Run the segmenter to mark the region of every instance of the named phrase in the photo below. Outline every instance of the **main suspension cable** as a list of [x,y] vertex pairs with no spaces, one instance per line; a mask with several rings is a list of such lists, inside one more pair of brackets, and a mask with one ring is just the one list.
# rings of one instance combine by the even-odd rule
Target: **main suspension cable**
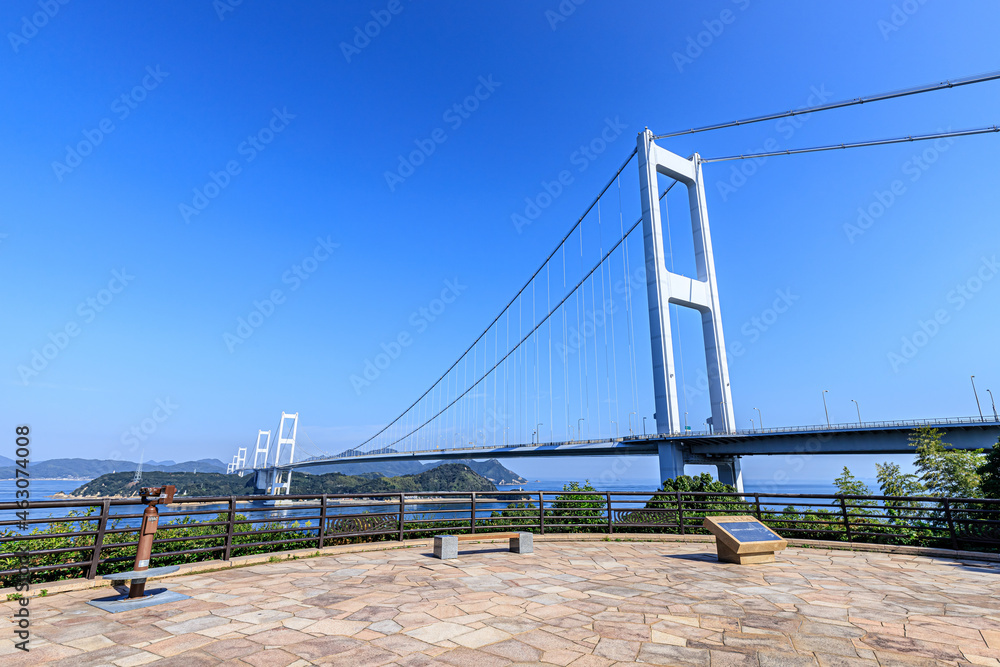
[[761,158],[809,153],[854,148],[887,145],[984,134],[1000,132],[1000,127],[994,125],[986,127],[966,130],[944,132],[922,135],[912,135],[889,139],[875,140],[797,149],[759,153],[742,154],[722,157],[704,158],[700,161],[704,163]]
[[822,111],[842,108],[941,90],[996,80],[1000,78],[1000,71],[994,71],[985,74],[940,82],[932,84],[864,97],[860,97],[847,100],[749,118],[663,134],[654,136],[654,140],[746,125],[799,115],[805,115]]

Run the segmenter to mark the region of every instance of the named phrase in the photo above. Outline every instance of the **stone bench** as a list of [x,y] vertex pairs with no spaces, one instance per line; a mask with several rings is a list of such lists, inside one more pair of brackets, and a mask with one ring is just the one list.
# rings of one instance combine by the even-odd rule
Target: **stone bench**
[[434,537],[434,556],[441,559],[458,559],[458,541],[480,541],[490,539],[509,539],[509,550],[515,553],[524,554],[533,553],[533,535],[529,532],[506,532],[502,533],[491,533],[456,535],[439,535]]

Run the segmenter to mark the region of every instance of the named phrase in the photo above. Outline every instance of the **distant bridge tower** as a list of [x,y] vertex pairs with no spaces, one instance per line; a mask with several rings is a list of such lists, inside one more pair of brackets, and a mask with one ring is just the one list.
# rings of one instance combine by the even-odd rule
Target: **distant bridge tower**
[[[255,454],[252,467],[255,469],[266,467],[270,444],[271,435],[270,431],[259,430],[255,446]],[[262,447],[261,440],[262,436],[265,439]],[[259,461],[259,456],[263,453],[263,459]]]
[[[647,129],[638,136],[638,160],[653,368],[656,425],[659,433],[680,434],[683,422],[678,402],[669,305],[674,304],[701,312],[713,427],[716,433],[727,433],[735,430],[735,423],[702,171],[700,155],[696,154],[687,160],[654,144],[652,133]],[[662,174],[687,186],[693,234],[697,278],[692,278],[671,272],[667,267],[668,250],[665,246],[658,193],[657,174]],[[717,465],[719,480],[742,489],[742,478],[738,456],[719,459],[694,459],[682,444],[671,443],[659,444],[660,481],[683,474],[685,463]]]
[[[276,467],[282,464],[282,448],[286,445],[287,459],[284,464],[293,463],[297,431],[298,413],[288,413],[282,412],[276,436],[274,440],[275,448],[274,458],[270,460],[271,431],[259,430],[252,467],[255,471],[255,487],[269,495],[289,494],[292,469],[281,470]],[[286,428],[286,421],[290,423]]]
[[[278,430],[274,466],[280,465],[281,449],[283,445],[289,445],[288,454],[288,463],[293,463],[297,431],[298,413],[291,414],[282,412]],[[283,471],[276,469],[270,493],[273,495],[286,494],[290,493],[291,468]],[[288,438],[284,436],[286,420],[291,421]]]
[[140,456],[140,460],[137,467],[133,480],[133,484],[137,484],[141,482],[142,474],[142,466],[144,458],[144,449]]

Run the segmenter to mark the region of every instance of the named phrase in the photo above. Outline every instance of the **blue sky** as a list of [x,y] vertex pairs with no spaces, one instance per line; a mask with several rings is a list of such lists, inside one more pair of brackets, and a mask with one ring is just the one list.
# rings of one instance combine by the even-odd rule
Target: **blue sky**
[[[999,8],[975,2],[860,2],[793,6],[758,2],[614,3],[557,3],[220,2],[64,4],[10,0],[2,9],[0,163],[0,275],[4,283],[0,403],[5,424],[31,423],[37,459],[71,456],[175,459],[230,456],[286,410],[301,413],[300,443],[330,452],[357,443],[404,409],[470,344],[528,278],[631,151],[643,126],[662,132],[992,71]],[[727,342],[744,341],[747,353],[730,361],[737,423],[743,427],[761,408],[765,426],[821,423],[825,388],[835,422],[855,419],[855,398],[866,420],[976,414],[969,376],[975,374],[982,401],[1000,388],[996,333],[1000,319],[1000,280],[992,280],[998,245],[997,134],[932,146],[914,144],[770,159],[744,179],[726,162],[704,167]],[[991,125],[999,120],[1000,83],[985,84],[811,116],[797,126],[773,122],[663,141],[671,151],[715,156],[754,151],[769,144],[790,148]],[[532,460],[509,464],[532,478],[599,477],[609,463]],[[405,350],[360,393],[350,379],[402,332],[413,336]],[[511,218],[565,169],[574,177],[530,225],[518,229]],[[943,310],[942,322],[904,364],[889,358]],[[699,364],[694,320],[682,316],[680,336],[692,374]],[[578,151],[611,124],[622,129],[600,154],[582,160]],[[418,314],[450,285],[461,292],[433,321]],[[795,476],[829,479],[841,463],[817,458]],[[745,463],[748,477],[769,479],[786,462],[764,459]],[[626,210],[638,209],[634,161],[621,181]],[[643,459],[628,467],[626,478],[655,483],[655,461]],[[137,450],[123,434],[154,417],[161,420]],[[398,161],[421,145],[435,148],[411,174]],[[762,327],[779,292],[795,296],[786,312]],[[477,109],[459,115],[452,106],[478,94]],[[366,42],[356,34],[378,18],[385,24]],[[256,308],[260,326],[239,328]],[[878,213],[860,229],[859,209]],[[870,477],[872,461],[849,462]],[[970,298],[955,296],[972,279]]]

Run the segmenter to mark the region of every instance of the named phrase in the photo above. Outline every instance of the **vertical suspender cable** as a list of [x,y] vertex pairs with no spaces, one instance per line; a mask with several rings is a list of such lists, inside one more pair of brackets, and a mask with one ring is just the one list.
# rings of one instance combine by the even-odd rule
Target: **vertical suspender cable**
[[[562,308],[562,322],[563,346],[561,362],[564,378],[564,392],[563,397],[566,404],[566,421],[569,431],[570,427],[569,381],[568,366],[568,357],[569,353],[568,346],[567,317],[567,308],[564,304]],[[563,270],[563,291],[565,291],[566,285],[566,264],[565,247],[564,245],[562,250]],[[568,436],[573,435],[568,432]],[[573,439],[569,437],[566,439]]]
[[[586,283],[580,289],[582,292],[582,311],[580,315],[582,322],[578,332],[581,343],[581,355],[583,359],[583,374],[581,377],[581,383],[585,389],[586,408],[585,419],[587,424],[588,440],[591,432],[591,424],[589,404],[589,366],[587,345],[586,340],[586,320],[587,316],[585,287]],[[580,260],[581,268],[584,264],[583,259],[583,226],[581,223],[580,230]]]
[[[532,335],[534,351],[534,362],[533,366],[535,409],[534,418],[534,424],[533,428],[537,430],[537,425],[540,418],[540,393],[538,339],[538,334],[536,330]],[[532,287],[532,324],[533,328],[537,328],[537,313],[535,287],[533,280]],[[535,433],[539,441],[540,439],[540,433]]]
[[[493,398],[493,412],[492,416],[493,430],[493,444],[496,445],[496,429],[500,423],[497,416],[497,383],[499,371],[495,370],[493,372],[494,385]],[[498,358],[498,344],[499,324],[495,323],[494,327],[495,335],[494,362],[494,366],[496,365]]]
[[[612,419],[611,384],[609,377],[608,329],[607,326],[607,314],[606,310],[607,296],[605,290],[605,279],[604,281],[605,267],[602,263],[600,270],[600,274],[602,285],[602,320],[604,333],[605,363],[605,372],[608,395],[609,425],[609,432],[610,434],[611,423],[616,421]],[[601,220],[600,201],[598,207],[599,233],[599,257],[603,257],[603,234],[601,230]],[[611,262],[610,256],[607,261]],[[596,336],[596,326],[595,328],[595,338]]]
[[[636,412],[638,419],[637,405],[635,360],[633,324],[631,310],[631,300],[632,284],[627,236],[624,245],[624,252],[625,260],[623,264],[623,277],[625,281],[625,301],[627,326],[629,367],[630,371],[632,410]],[[620,226],[621,233],[624,237],[623,211],[620,178],[619,176],[618,183]]]
[[[548,322],[548,389],[550,408],[549,422],[550,430],[550,436],[549,441],[553,441],[553,423],[554,419],[553,404],[553,387],[552,358],[552,319],[550,318]],[[548,264],[546,269],[547,287],[547,312],[551,310],[551,295],[550,268]]]
[[592,308],[594,320],[593,332],[595,356],[595,384],[597,400],[596,412],[597,416],[597,434],[600,438],[602,431],[601,420],[601,405],[600,407],[601,394],[599,378],[599,356],[597,340],[596,317],[597,312],[596,307],[596,297],[595,278],[593,274],[590,277],[592,300]]

